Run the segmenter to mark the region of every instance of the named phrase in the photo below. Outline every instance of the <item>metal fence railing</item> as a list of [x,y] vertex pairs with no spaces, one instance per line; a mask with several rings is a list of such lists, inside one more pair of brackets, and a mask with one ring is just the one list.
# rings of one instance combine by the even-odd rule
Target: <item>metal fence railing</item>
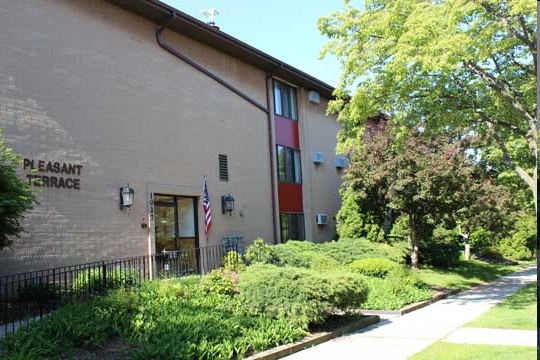
[[222,245],[197,248],[188,248],[175,251],[165,251],[159,254],[95,262],[4,276],[0,276],[0,336],[13,332],[20,326],[27,326],[31,321],[40,319],[48,313],[68,303],[83,301],[95,296],[103,295],[112,289],[135,287],[147,280],[202,274],[221,266],[221,262],[226,252],[233,250]]

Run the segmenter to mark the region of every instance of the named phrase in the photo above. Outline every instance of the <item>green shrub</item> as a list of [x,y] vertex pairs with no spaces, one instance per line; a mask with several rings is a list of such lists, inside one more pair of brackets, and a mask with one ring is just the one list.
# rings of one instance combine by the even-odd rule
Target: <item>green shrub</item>
[[231,250],[233,251],[229,251],[223,256],[222,261],[222,266],[227,270],[239,272],[245,270],[246,266],[242,257],[237,251]]
[[[0,359],[37,359],[94,358],[93,349],[102,346],[110,337],[119,338],[129,344],[125,358],[136,359],[242,359],[256,352],[295,341],[307,335],[304,329],[286,320],[277,320],[262,316],[249,316],[242,310],[240,299],[203,291],[200,277],[192,276],[185,278],[146,282],[133,290],[116,290],[103,297],[98,297],[86,302],[61,308],[40,321],[32,322],[28,328],[22,328],[14,334],[0,340]],[[82,348],[89,351],[79,356]]]
[[366,301],[363,305],[363,309],[372,310],[396,310],[410,304],[425,300],[430,299],[432,295],[431,291],[427,285],[418,279],[416,275],[405,269],[401,268],[392,271],[384,278],[370,277],[365,279],[368,285],[368,296]]
[[503,239],[499,245],[499,249],[504,257],[515,260],[527,260],[532,258],[533,254],[527,246],[527,239],[522,237],[519,232],[508,238]]
[[273,246],[266,243],[263,238],[260,237],[255,239],[251,245],[247,247],[245,255],[246,260],[249,264],[262,263],[272,263],[276,262],[275,256],[273,252]]
[[278,265],[309,268],[310,266],[310,258],[308,253],[313,253],[317,251],[317,244],[307,241],[290,240],[285,243],[276,245],[273,248],[273,253]]
[[140,274],[138,269],[131,269],[117,268],[113,270],[98,268],[91,268],[83,271],[76,276],[72,283],[72,290],[76,293],[103,293],[109,290],[136,286],[140,284],[141,280]]
[[346,265],[357,259],[370,258],[386,258],[399,263],[404,263],[407,250],[407,243],[403,241],[395,242],[391,244],[383,243],[374,243],[365,239],[344,239],[319,244],[307,241],[297,241],[291,240],[285,243],[272,246],[260,241],[247,248],[246,257],[250,263],[269,263],[277,265],[317,269],[322,270],[334,269],[342,265]]
[[463,250],[460,237],[454,230],[448,230],[438,226],[434,231],[431,238],[420,241],[419,248],[419,260],[421,264],[437,267],[447,268],[458,264]]
[[521,215],[518,219],[515,225],[515,229],[511,234],[511,235],[501,240],[499,246],[500,250],[504,256],[514,260],[526,260],[532,258],[537,248],[537,232],[536,219],[534,216],[526,215]]
[[490,231],[483,228],[479,228],[470,233],[470,238],[471,252],[477,255],[484,256],[484,251],[488,251],[492,247],[494,243],[493,239],[495,235]]
[[43,304],[54,302],[60,300],[61,294],[61,288],[59,285],[52,283],[34,283],[24,286],[19,292],[18,297],[18,301],[22,303],[37,302]]
[[236,285],[230,270],[219,269],[215,269],[203,277],[201,281],[201,286],[203,290],[209,293],[221,294],[226,295],[234,295]]
[[320,323],[333,311],[346,311],[353,308],[359,308],[366,298],[367,294],[366,286],[362,276],[350,273],[340,272],[333,272],[321,273],[313,270],[290,267],[280,267],[268,265],[252,265],[241,277],[239,285],[241,299],[248,312],[253,314],[264,315],[274,318],[287,320],[306,329],[309,324]]
[[356,260],[367,258],[386,258],[398,263],[404,263],[406,255],[408,251],[408,245],[406,241],[397,241],[391,244],[387,243],[374,243],[362,238],[357,239],[342,239],[330,242],[318,244],[320,251],[324,254],[332,258],[343,265],[347,265]]
[[337,270],[341,267],[340,263],[331,257],[319,251],[307,252],[304,254],[308,262],[310,269],[321,271],[333,271]]
[[348,266],[351,271],[359,273],[368,276],[383,278],[387,276],[391,271],[398,269],[402,266],[395,262],[388,259],[382,258],[368,258],[366,259],[362,259],[356,260],[349,264]]

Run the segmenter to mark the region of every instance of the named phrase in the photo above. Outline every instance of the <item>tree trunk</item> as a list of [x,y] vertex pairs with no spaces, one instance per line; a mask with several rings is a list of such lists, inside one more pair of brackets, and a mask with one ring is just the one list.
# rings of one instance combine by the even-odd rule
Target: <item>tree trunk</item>
[[413,239],[409,234],[409,242],[411,250],[411,267],[414,271],[418,270],[419,260],[418,258],[419,256],[418,242],[415,236]]
[[466,231],[462,233],[461,230],[460,226],[458,224],[458,231],[460,236],[462,236],[465,242],[464,254],[465,260],[466,262],[470,261],[470,233],[467,229]]

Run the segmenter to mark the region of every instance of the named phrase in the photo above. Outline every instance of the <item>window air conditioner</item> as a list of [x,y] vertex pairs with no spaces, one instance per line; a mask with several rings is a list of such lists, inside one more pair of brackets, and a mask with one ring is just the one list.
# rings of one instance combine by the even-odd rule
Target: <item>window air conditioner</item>
[[317,225],[323,225],[327,224],[327,215],[325,214],[317,214],[316,217],[316,221]]
[[320,152],[315,152],[314,154],[313,161],[314,163],[319,164],[324,163],[324,155]]
[[319,104],[320,102],[320,94],[317,92],[313,90],[312,90],[308,92],[308,101],[312,103]]
[[346,157],[342,156],[337,156],[334,161],[334,164],[336,168],[346,168],[347,166],[347,161]]

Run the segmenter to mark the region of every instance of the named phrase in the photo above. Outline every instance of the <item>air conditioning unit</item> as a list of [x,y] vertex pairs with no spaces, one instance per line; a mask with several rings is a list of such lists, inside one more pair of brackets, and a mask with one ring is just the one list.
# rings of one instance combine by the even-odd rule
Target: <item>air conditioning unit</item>
[[317,225],[323,225],[327,224],[327,215],[325,214],[317,214],[316,217],[316,221]]
[[336,168],[347,168],[348,162],[347,163],[347,158],[344,156],[337,156],[334,161],[334,164]]
[[319,104],[320,102],[320,97],[319,93],[313,90],[312,90],[308,92],[308,101],[312,103]]
[[315,152],[314,154],[313,161],[314,163],[319,164],[324,163],[324,155],[320,152]]

